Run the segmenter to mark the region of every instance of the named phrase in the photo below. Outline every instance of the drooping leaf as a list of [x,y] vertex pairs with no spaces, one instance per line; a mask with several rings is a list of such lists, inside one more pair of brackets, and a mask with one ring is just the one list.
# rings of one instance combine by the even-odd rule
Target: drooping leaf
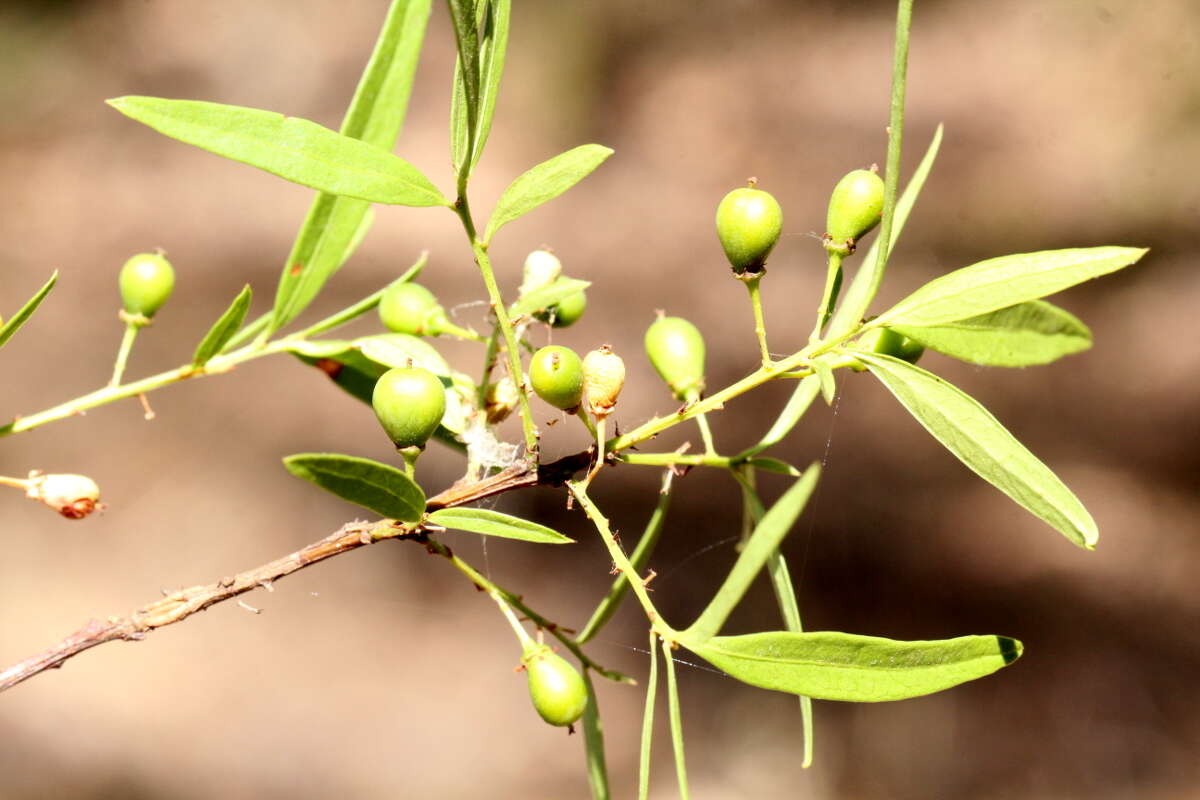
[[638,800],[649,800],[649,780],[657,688],[657,664],[658,636],[652,631],[650,635],[649,648],[650,666],[646,686],[646,695],[643,713],[642,733],[640,743],[638,793]]
[[380,203],[410,206],[450,205],[448,201],[422,173],[406,161],[373,144],[339,134],[310,121],[259,109],[199,101],[127,96],[106,101],[118,111],[170,137],[329,194],[342,195]]
[[824,631],[803,633],[775,632],[713,638],[696,642],[683,636],[683,645],[738,680],[761,688],[830,700],[869,702],[900,700],[938,692],[964,682],[986,676],[1015,661],[1022,654],[1021,642],[1006,637],[986,635],[965,636],[947,640],[902,642],[878,637]]
[[702,641],[717,634],[731,612],[744,595],[755,578],[790,530],[804,508],[816,485],[820,472],[820,464],[814,463],[804,473],[779,499],[759,522],[723,584],[699,617],[687,631],[692,641]]
[[607,800],[611,795],[606,765],[603,728],[599,707],[599,699],[591,679],[590,670],[585,667],[581,672],[588,698],[582,718],[588,779],[592,797],[598,800]]
[[827,405],[832,406],[836,395],[836,383],[831,364],[825,358],[819,357],[811,362],[814,373],[818,379],[822,396]]
[[235,298],[220,318],[216,321],[196,348],[193,359],[193,366],[201,367],[222,350],[227,343],[239,330],[248,312],[252,297],[251,287],[247,284]]
[[430,522],[446,528],[499,537],[537,543],[558,544],[571,543],[573,540],[545,526],[517,517],[486,509],[457,507],[438,510],[430,514],[428,518]]
[[330,453],[305,453],[289,456],[283,459],[286,469],[295,476],[309,481],[341,498],[366,508],[385,517],[406,522],[420,521],[425,509],[425,496],[421,488],[398,468],[363,458]]
[[11,317],[0,328],[0,347],[2,347],[32,315],[53,288],[57,280],[58,274],[56,269],[45,284]]
[[512,317],[531,314],[548,308],[575,294],[588,288],[592,282],[572,278],[560,277],[551,284],[527,293],[512,305],[509,312]]
[[784,409],[768,431],[758,443],[739,454],[737,460],[748,459],[767,449],[782,440],[795,426],[814,401],[820,390],[820,379],[814,374],[800,380]]
[[[340,134],[368,142],[390,152],[394,147],[405,118],[418,58],[430,13],[431,0],[394,0],[343,122]],[[318,293],[328,279],[350,258],[370,226],[372,217],[367,201],[321,193],[315,197],[282,271],[277,292],[271,330],[278,330],[301,313]]]
[[1146,253],[1147,249],[1122,247],[1095,247],[1010,255],[987,260],[955,271],[931,281],[875,319],[870,326],[934,326],[977,316],[1055,293],[1088,280],[1111,273],[1136,262]]
[[685,800],[690,797],[685,755],[684,738],[681,715],[681,706],[674,664],[674,654],[670,643],[664,640],[661,644],[666,668],[668,703],[668,712],[679,796]]
[[770,472],[797,477],[802,475],[798,468],[779,459],[761,456],[750,459],[746,463],[750,466]]
[[[882,279],[877,263],[879,241],[876,237],[860,263],[860,267],[846,293],[843,301],[836,311],[827,334],[830,339],[836,338],[850,331],[866,313]],[[898,200],[894,214],[888,252],[893,252],[901,233],[934,164],[943,138],[943,125],[939,124],[923,158]]]
[[894,330],[930,349],[970,363],[987,366],[1019,367],[1046,364],[1065,356],[1088,349],[1092,343],[1091,333],[1087,326],[1072,314],[1045,301],[1036,300],[940,326],[892,326]]
[[483,240],[488,242],[501,227],[565,192],[597,168],[614,151],[594,143],[574,148],[537,165],[513,181],[503,192],[489,221]]
[[979,403],[948,382],[914,365],[885,355],[852,351],[932,436],[977,474],[1080,547],[1093,549],[1099,536],[1094,520],[1079,500],[1052,471],[1015,438]]

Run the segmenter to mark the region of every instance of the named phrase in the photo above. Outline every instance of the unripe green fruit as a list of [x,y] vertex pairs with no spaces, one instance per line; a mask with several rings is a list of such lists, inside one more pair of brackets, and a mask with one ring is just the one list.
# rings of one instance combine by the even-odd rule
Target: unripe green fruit
[[773,196],[764,191],[752,188],[739,188],[728,193],[719,204],[716,215],[716,225],[717,233],[729,262],[737,274],[762,272],[768,255],[776,243],[781,233],[783,220],[781,208]]
[[827,247],[853,253],[854,242],[877,225],[880,221],[884,202],[884,182],[874,171],[860,169],[850,172],[839,181],[832,192],[828,209],[826,231]]
[[572,411],[580,406],[584,386],[582,361],[574,351],[562,346],[548,346],[540,349],[534,354],[531,360],[529,373],[532,386],[536,394],[551,406],[567,411]]
[[161,255],[153,253],[141,253],[133,256],[126,261],[119,274],[119,291],[125,311],[131,314],[139,314],[150,318],[165,304],[172,294],[175,281],[174,271],[170,263]]
[[586,310],[587,302],[585,291],[581,290],[564,298],[556,304],[534,314],[537,319],[550,324],[556,328],[565,328],[571,326],[580,319]]
[[878,328],[867,333],[858,342],[859,349],[887,355],[915,364],[920,358],[926,348],[915,341],[889,328]]
[[679,400],[690,400],[698,398],[704,387],[705,345],[702,335],[695,325],[680,317],[661,317],[648,328],[645,335],[645,347],[651,363]]
[[372,404],[379,422],[397,449],[423,446],[437,428],[446,411],[445,391],[442,383],[431,371],[418,367],[398,367],[385,372],[376,382],[372,397]]
[[530,696],[535,709],[546,723],[557,726],[570,726],[580,719],[586,708],[588,701],[586,685],[578,671],[568,662],[548,647],[534,645],[523,656],[522,661],[527,673]]
[[432,292],[423,286],[408,281],[393,286],[385,290],[378,307],[380,318],[385,327],[394,332],[420,336],[437,336],[444,330],[447,322],[445,312]]

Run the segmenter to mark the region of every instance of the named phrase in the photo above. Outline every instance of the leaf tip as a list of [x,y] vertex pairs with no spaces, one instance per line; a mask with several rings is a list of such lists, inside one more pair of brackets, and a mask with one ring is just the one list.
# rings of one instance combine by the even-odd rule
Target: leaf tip
[[996,636],[997,644],[999,648],[1000,654],[1006,665],[1011,664],[1023,655],[1023,644],[1019,640],[1008,637],[1000,636]]

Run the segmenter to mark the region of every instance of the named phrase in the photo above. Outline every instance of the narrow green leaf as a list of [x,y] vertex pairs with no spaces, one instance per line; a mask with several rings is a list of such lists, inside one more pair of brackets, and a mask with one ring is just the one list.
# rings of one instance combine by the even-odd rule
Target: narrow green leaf
[[429,522],[446,528],[499,537],[537,543],[556,544],[572,543],[573,540],[545,526],[517,517],[485,509],[460,507],[443,509],[431,513],[428,518]]
[[227,309],[213,325],[196,348],[193,359],[193,366],[201,367],[221,351],[242,325],[248,311],[253,296],[248,283],[235,298]]
[[386,286],[357,302],[313,324],[297,334],[297,338],[304,339],[323,333],[341,326],[376,308],[385,292],[392,287],[415,279],[426,265],[428,258],[428,251],[423,251],[415,262],[401,275]]
[[663,640],[662,647],[666,666],[668,697],[668,710],[672,742],[680,797],[686,800],[690,796],[688,782],[684,746],[684,739],[681,716],[681,708],[674,664],[674,656],[670,642]]
[[523,296],[510,307],[510,316],[530,315],[534,313],[548,308],[560,302],[570,296],[589,287],[591,282],[577,279],[561,277],[549,285],[528,293]]
[[[390,152],[394,147],[405,118],[418,59],[431,9],[431,0],[394,0],[342,125],[341,134],[367,142]],[[371,225],[372,217],[367,201],[321,193],[315,197],[282,271],[278,287],[271,331],[278,330],[301,313],[318,293],[328,279],[348,260]]]
[[230,159],[254,166],[290,181],[329,193],[382,203],[409,206],[449,206],[449,202],[428,179],[412,165],[377,146],[332,131],[313,122],[264,110],[199,101],[129,96],[106,101],[118,111],[164,134]]
[[749,459],[779,442],[793,429],[818,395],[820,388],[819,378],[814,374],[800,380],[784,409],[769,430],[757,444],[745,450],[737,456],[735,460]]
[[[670,503],[670,477],[664,479],[663,489],[660,493],[655,507],[634,550],[629,557],[631,563],[638,574],[645,567],[661,535]],[[611,618],[628,592],[630,583],[622,573],[615,579],[606,595],[597,606],[590,618],[576,638],[576,642],[581,645],[590,640]]]
[[447,0],[456,40],[460,68],[457,72],[457,77],[463,88],[466,128],[471,131],[475,128],[478,117],[479,89],[479,59],[478,18],[476,0]]
[[899,700],[933,693],[992,673],[1016,660],[1022,654],[1021,642],[1006,637],[986,635],[965,636],[947,640],[905,642],[876,637],[834,632],[772,632],[715,638],[699,641],[682,638],[683,645],[736,679],[761,688],[830,700],[872,702]]
[[[865,315],[881,281],[881,270],[877,262],[880,239],[876,238],[861,261],[861,265],[835,314],[827,334],[828,339],[837,338],[849,332]],[[939,124],[925,154],[898,201],[894,215],[888,251],[893,252],[900,235],[935,162],[943,137],[944,127]]]
[[804,508],[816,485],[820,472],[820,465],[814,462],[805,472],[776,502],[756,527],[722,586],[696,621],[686,632],[693,641],[702,641],[716,635],[734,608],[742,598],[757,575],[790,530]]
[[588,780],[593,800],[608,800],[611,796],[605,756],[603,729],[598,703],[598,699],[589,671],[586,667],[581,671],[588,697],[582,720],[585,740],[585,752]]
[[987,366],[1019,367],[1046,364],[1065,356],[1088,349],[1093,342],[1089,328],[1072,314],[1045,301],[1035,300],[940,326],[893,326],[894,330],[916,341],[927,348],[970,363]]
[[45,284],[0,328],[0,347],[2,347],[33,314],[56,284],[59,271],[55,270]]
[[479,100],[477,126],[471,162],[472,167],[478,162],[490,133],[499,87],[505,64],[511,15],[511,0],[491,0],[487,4],[487,12],[484,22],[483,40],[481,46]]
[[933,280],[872,321],[871,326],[933,326],[977,316],[1052,294],[1088,280],[1111,273],[1136,262],[1146,253],[1147,249],[1112,246],[1035,252],[998,257],[965,267]]
[[563,193],[592,172],[612,154],[612,149],[594,144],[588,144],[577,147],[539,164],[520,176],[509,185],[501,196],[486,229],[484,240],[489,241],[500,228]]
[[1093,549],[1099,537],[1095,522],[1079,500],[1052,471],[1017,440],[979,403],[948,382],[914,365],[885,355],[852,351],[932,436],[977,474],[1080,547]]
[[797,477],[802,475],[798,468],[779,459],[768,457],[756,457],[745,462],[747,465],[770,472]]
[[316,453],[290,455],[282,460],[286,469],[295,476],[309,481],[341,498],[366,508],[385,517],[406,522],[415,522],[421,519],[425,509],[425,497],[420,487],[399,469],[367,459],[339,454]]
[[825,359],[820,357],[812,361],[812,366],[814,373],[818,379],[822,396],[827,405],[832,406],[836,395],[836,384],[831,364]]
[[642,733],[640,743],[638,793],[639,800],[649,800],[649,781],[656,699],[657,681],[657,659],[658,635],[651,630],[649,645],[649,654],[650,662],[643,716]]
[[361,338],[354,341],[353,345],[367,358],[387,368],[414,366],[426,369],[438,376],[449,376],[452,372],[446,361],[434,347],[421,338],[407,334],[391,333]]

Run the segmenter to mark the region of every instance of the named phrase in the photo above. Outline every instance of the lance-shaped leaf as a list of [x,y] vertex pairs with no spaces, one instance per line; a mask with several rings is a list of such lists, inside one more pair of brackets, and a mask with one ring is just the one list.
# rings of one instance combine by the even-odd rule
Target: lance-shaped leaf
[[242,325],[248,311],[252,297],[250,286],[246,285],[223,314],[213,325],[196,348],[193,359],[193,366],[201,367],[221,351]]
[[1104,247],[1047,251],[998,257],[959,269],[928,283],[874,320],[870,326],[933,326],[977,316],[1052,294],[1088,280],[1114,272],[1135,262],[1146,253],[1146,249],[1110,246]]
[[373,144],[339,134],[310,121],[264,110],[199,101],[127,96],[106,101],[117,110],[163,134],[230,159],[254,166],[293,182],[331,194],[343,195],[373,202],[409,206],[450,205],[433,184],[411,164]]
[[594,144],[588,144],[577,147],[539,164],[514,180],[502,194],[487,226],[483,241],[489,241],[501,227],[565,192],[597,168],[613,151],[609,148]]
[[535,290],[526,294],[513,304],[510,309],[510,316],[530,315],[538,311],[544,310],[589,287],[591,282],[578,279],[560,277],[549,285]]
[[32,315],[53,288],[57,280],[58,273],[56,269],[47,282],[0,328],[0,346],[1,348]]
[[914,365],[885,355],[852,351],[932,436],[976,473],[1080,547],[1093,549],[1099,537],[1094,520],[1079,500],[1052,471],[1004,428],[982,405],[948,382]]
[[421,519],[425,509],[425,496],[419,486],[400,470],[394,467],[367,459],[339,454],[317,453],[306,453],[289,456],[283,459],[286,469],[295,476],[309,481],[341,498],[366,508],[385,517],[406,522],[415,522]]
[[680,638],[683,645],[733,677],[753,686],[822,699],[859,702],[873,702],[899,700],[930,694],[992,673],[1016,660],[1022,654],[1021,642],[1006,637],[986,635],[965,636],[947,640],[908,642],[836,632],[769,632],[694,641],[685,636]]
[[[389,151],[393,149],[405,118],[407,106],[430,11],[431,0],[394,0],[342,125],[341,134],[367,142]],[[364,200],[321,193],[315,197],[282,271],[277,292],[271,330],[277,330],[301,313],[318,293],[326,281],[349,259],[369,228],[372,220],[368,203]]]
[[739,454],[735,460],[743,460],[751,458],[782,440],[795,426],[811,405],[820,391],[820,378],[814,373],[800,380],[784,409],[768,431],[758,443]]
[[820,464],[814,463],[805,472],[779,499],[759,522],[723,584],[696,621],[686,632],[691,642],[701,642],[716,635],[734,608],[742,598],[755,578],[790,530],[804,508],[816,485],[820,472]]
[[517,517],[486,509],[470,508],[448,508],[435,511],[428,516],[429,522],[446,528],[499,537],[537,543],[559,544],[570,543],[574,541],[551,528]]
[[1072,314],[1045,301],[1034,300],[978,316],[938,326],[892,326],[894,330],[930,349],[970,363],[987,366],[1019,367],[1046,364],[1065,356],[1088,349],[1092,343],[1092,335],[1087,326]]
[[511,0],[480,0],[476,9],[477,20],[483,25],[482,36],[479,42],[479,79],[476,128],[474,136],[473,151],[468,162],[468,113],[461,58],[456,62],[451,113],[451,131],[452,161],[456,174],[465,169],[469,173],[480,157],[490,132],[500,82],[504,68],[511,14]]

